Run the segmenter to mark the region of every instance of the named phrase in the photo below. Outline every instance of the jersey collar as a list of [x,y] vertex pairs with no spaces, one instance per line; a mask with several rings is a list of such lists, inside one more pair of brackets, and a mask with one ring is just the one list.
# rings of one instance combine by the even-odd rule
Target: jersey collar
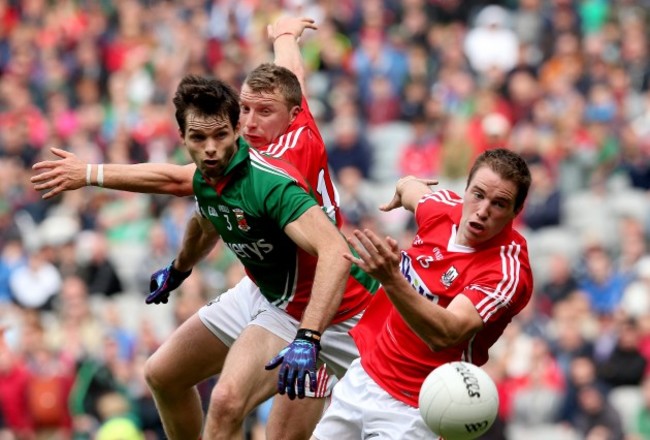
[[238,148],[232,159],[226,169],[222,177],[214,184],[210,184],[208,180],[204,178],[204,180],[212,186],[219,195],[221,194],[234,175],[234,171],[249,158],[249,151],[250,147],[242,137],[238,137],[236,141]]

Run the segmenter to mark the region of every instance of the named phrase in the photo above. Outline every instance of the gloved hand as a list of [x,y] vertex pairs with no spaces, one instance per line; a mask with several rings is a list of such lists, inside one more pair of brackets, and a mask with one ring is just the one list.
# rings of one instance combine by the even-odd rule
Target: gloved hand
[[174,261],[168,266],[156,272],[151,276],[150,287],[150,293],[145,300],[146,304],[156,303],[154,304],[167,303],[168,301],[170,292],[178,288],[183,281],[191,274],[192,270],[186,272],[182,272],[173,267]]
[[279,376],[277,386],[278,391],[281,395],[286,393],[291,400],[295,399],[297,390],[297,398],[305,398],[305,386],[306,376],[309,375],[310,385],[312,390],[316,390],[317,386],[317,377],[316,372],[318,355],[320,351],[320,340],[321,336],[319,332],[305,329],[299,329],[293,342],[282,350],[279,354],[266,364],[265,369],[272,370],[280,365]]

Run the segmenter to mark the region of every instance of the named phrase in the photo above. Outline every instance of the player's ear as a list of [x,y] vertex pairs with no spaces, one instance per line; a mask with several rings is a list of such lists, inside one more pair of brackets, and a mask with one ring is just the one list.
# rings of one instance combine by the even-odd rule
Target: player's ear
[[234,132],[236,137],[239,137],[241,135],[240,130],[241,126],[241,122],[238,122],[234,128]]
[[301,107],[297,105],[292,107],[289,113],[290,115],[290,123],[292,123],[296,118],[300,112],[301,111]]

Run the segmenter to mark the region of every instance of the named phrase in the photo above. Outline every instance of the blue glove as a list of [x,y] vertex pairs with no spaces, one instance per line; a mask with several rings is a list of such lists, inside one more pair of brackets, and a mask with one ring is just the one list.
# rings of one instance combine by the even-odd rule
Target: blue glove
[[186,272],[182,272],[174,268],[174,260],[168,266],[156,272],[151,276],[150,287],[150,293],[145,300],[146,304],[156,303],[154,304],[167,303],[168,301],[170,292],[178,288],[183,281],[191,274],[192,270]]
[[317,378],[316,371],[318,355],[320,351],[320,340],[321,336],[319,332],[305,329],[299,329],[293,342],[285,348],[265,366],[265,370],[272,370],[280,365],[279,376],[277,386],[278,391],[281,395],[286,393],[291,400],[295,399],[297,390],[297,397],[301,399],[305,397],[305,386],[306,376],[309,375],[310,385],[312,390],[316,390],[317,386]]

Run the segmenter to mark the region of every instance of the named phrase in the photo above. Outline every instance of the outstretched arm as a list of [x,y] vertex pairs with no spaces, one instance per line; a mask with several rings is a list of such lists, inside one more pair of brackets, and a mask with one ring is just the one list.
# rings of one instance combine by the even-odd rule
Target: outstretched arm
[[51,152],[62,159],[58,160],[48,160],[39,162],[33,165],[33,170],[42,172],[31,177],[31,181],[36,191],[49,190],[42,197],[48,199],[57,195],[64,191],[75,190],[87,185],[102,186],[106,188],[135,192],[146,193],[169,194],[179,196],[193,195],[192,181],[196,166],[191,164],[185,166],[163,163],[117,164],[105,164],[99,165],[86,163],[81,160],[73,153],[56,148],[51,148]]
[[466,295],[458,294],[446,308],[437,305],[416,291],[400,270],[400,262],[401,254],[396,240],[389,237],[383,240],[369,230],[354,230],[355,239],[349,238],[349,243],[357,251],[359,258],[348,252],[343,256],[349,261],[357,265],[380,282],[392,303],[415,333],[434,350],[438,350],[455,345],[469,338],[483,327],[483,321],[474,305]]
[[415,208],[422,197],[426,194],[431,193],[430,185],[436,185],[439,181],[432,179],[422,179],[411,176],[406,176],[399,179],[396,185],[396,190],[392,200],[388,203],[380,206],[379,209],[383,211],[389,211],[396,208],[403,207],[411,212],[415,212]]
[[317,29],[313,19],[304,17],[300,18],[292,17],[281,17],[273,24],[268,26],[267,30],[269,38],[273,41],[273,45],[275,56],[274,63],[279,66],[285,67],[296,75],[299,81],[303,95],[306,91],[305,82],[305,71],[298,41],[305,29]]

